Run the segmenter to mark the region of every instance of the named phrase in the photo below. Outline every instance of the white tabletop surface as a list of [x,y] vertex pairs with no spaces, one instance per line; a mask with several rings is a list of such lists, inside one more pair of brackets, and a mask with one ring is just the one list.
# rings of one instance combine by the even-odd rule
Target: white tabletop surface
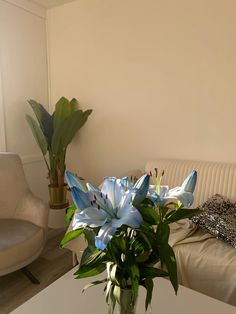
[[[73,274],[75,270],[71,270],[62,277],[18,308],[10,313],[19,314],[93,314],[105,314],[108,312],[103,291],[104,285],[99,285],[95,287],[91,287],[82,294],[81,291],[86,284],[97,279],[94,277],[75,280]],[[172,287],[168,280],[158,277],[155,281],[152,303],[152,314],[169,314],[173,313],[178,314],[236,314],[236,307],[234,307],[189,289],[182,286],[179,287],[178,296],[176,296]],[[139,291],[139,295],[137,307],[137,314],[141,314],[145,313],[144,307],[145,291],[141,286]],[[105,278],[104,274],[101,278]]]

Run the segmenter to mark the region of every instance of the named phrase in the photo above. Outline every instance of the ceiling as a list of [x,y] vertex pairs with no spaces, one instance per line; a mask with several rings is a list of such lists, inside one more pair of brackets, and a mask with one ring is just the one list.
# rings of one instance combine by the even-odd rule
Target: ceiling
[[61,5],[67,3],[74,1],[75,0],[31,0],[29,1],[34,2],[46,8],[50,8]]

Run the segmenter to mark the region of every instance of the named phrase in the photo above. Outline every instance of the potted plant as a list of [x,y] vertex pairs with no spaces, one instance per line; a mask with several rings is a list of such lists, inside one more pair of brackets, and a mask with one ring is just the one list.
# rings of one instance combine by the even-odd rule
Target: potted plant
[[67,171],[66,178],[72,194],[74,205],[67,214],[67,218],[72,220],[70,227],[61,242],[61,247],[83,234],[87,242],[87,246],[84,250],[79,263],[78,269],[75,273],[75,278],[86,278],[104,273],[104,279],[96,278],[93,282],[86,285],[83,290],[99,284],[105,284],[104,290],[109,307],[107,313],[134,314],[140,285],[144,287],[147,291],[145,304],[146,312],[151,313],[151,302],[154,283],[153,279],[157,277],[168,277],[176,293],[178,289],[177,265],[174,250],[169,244],[170,224],[185,218],[189,218],[199,213],[199,209],[190,209],[194,199],[193,194],[197,179],[197,173],[194,169],[184,181],[181,186],[170,189],[166,186],[160,185],[164,172],[159,177],[157,168],[154,174],[145,174],[134,183],[126,177],[119,179],[107,176],[98,188],[90,183],[84,184],[77,176]]
[[55,109],[52,115],[39,103],[33,99],[28,101],[36,116],[36,120],[29,115],[26,115],[26,119],[31,129],[35,139],[41,151],[48,170],[49,188],[49,193],[50,199],[49,204],[52,209],[60,209],[68,207],[67,195],[67,185],[64,178],[66,168],[65,161],[67,148],[70,143],[79,129],[84,125],[92,111],[93,110],[85,110],[87,111],[78,110],[78,101],[74,98],[70,101],[64,97],[61,97],[55,105]]

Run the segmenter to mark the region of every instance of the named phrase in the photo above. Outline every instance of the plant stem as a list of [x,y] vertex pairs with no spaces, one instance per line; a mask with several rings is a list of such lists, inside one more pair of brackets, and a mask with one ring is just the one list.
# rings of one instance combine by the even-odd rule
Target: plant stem
[[48,170],[48,174],[50,172],[50,168],[45,156],[44,154],[43,157],[46,164]]

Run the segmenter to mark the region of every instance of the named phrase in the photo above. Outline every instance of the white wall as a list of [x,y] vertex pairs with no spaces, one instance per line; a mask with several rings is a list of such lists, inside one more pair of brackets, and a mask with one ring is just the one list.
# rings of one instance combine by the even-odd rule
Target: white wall
[[80,0],[48,11],[48,31],[50,70],[50,90],[52,103],[62,95],[79,98],[82,108],[94,108],[91,118],[71,147],[67,165],[74,171],[79,170],[81,175],[98,182],[106,175],[119,175],[130,169],[143,166],[147,159],[157,157],[169,157],[236,162],[236,147],[235,143],[236,125],[235,121],[236,113],[236,44],[235,37],[236,21],[235,17],[236,7],[236,0]]
[[16,1],[12,0],[8,1],[0,0],[0,71],[1,79],[0,102],[1,132],[0,136],[2,145],[1,146],[2,150],[14,152],[18,153],[22,157],[27,178],[34,193],[47,200],[47,184],[46,180],[47,172],[41,157],[40,152],[36,144],[29,128],[25,120],[25,113],[33,113],[27,103],[27,99],[35,99],[48,106],[47,69],[46,30],[45,10],[24,0],[20,0]]

